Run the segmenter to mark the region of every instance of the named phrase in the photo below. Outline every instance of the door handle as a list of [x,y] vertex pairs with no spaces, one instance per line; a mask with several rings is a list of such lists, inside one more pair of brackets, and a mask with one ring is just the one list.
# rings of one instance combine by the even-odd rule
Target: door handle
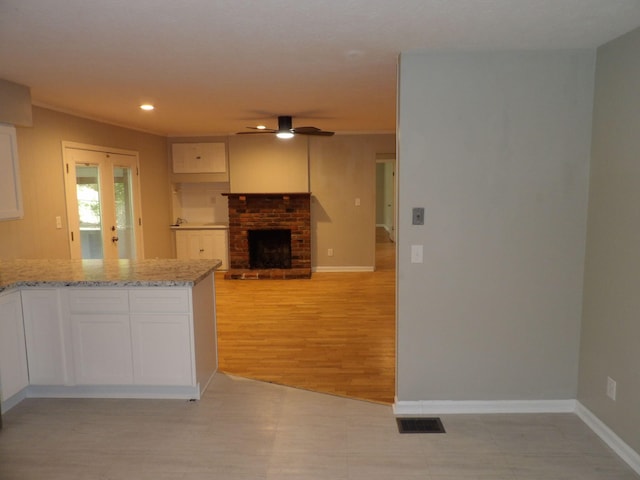
[[114,244],[117,243],[119,239],[118,236],[112,236],[111,240]]

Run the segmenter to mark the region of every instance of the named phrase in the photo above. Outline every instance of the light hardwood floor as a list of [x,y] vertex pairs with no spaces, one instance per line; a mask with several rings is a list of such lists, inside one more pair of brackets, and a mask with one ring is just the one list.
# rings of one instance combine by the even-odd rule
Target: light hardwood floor
[[223,274],[216,274],[216,294],[220,371],[244,377],[326,393],[388,404],[393,403],[395,391],[395,245],[382,235],[377,244],[376,271],[359,273],[314,273],[311,280],[224,280]]

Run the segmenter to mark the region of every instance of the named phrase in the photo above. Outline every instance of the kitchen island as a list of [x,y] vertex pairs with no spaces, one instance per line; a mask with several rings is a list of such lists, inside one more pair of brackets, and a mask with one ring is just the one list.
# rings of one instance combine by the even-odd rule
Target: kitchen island
[[220,266],[220,260],[190,260],[157,259],[153,260],[0,260],[0,398],[4,411],[27,397],[106,397],[199,399],[217,368],[214,270]]

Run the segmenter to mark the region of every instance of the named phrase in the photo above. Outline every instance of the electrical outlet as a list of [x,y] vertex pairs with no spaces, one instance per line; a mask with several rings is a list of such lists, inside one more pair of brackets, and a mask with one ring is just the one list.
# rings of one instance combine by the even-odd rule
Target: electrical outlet
[[332,248],[329,248],[327,251],[327,255],[330,257],[332,257],[334,254],[334,252]]
[[608,397],[615,401],[616,399],[616,395],[617,385],[616,381],[609,377],[607,377],[607,382],[606,393]]
[[355,198],[355,206],[359,206],[361,205],[361,201],[360,198]]
[[61,216],[57,216],[55,217],[56,227],[57,229],[61,229],[62,227],[62,225]]

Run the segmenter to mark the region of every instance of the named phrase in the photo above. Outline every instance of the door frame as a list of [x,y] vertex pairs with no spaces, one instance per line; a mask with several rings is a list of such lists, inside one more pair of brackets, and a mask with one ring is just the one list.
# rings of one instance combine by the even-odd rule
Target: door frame
[[[75,227],[80,222],[77,218],[77,198],[75,190],[75,182],[71,186],[70,177],[71,168],[70,163],[74,162],[68,158],[67,149],[82,150],[102,153],[107,154],[117,154],[131,156],[135,163],[135,172],[134,181],[136,184],[133,190],[132,200],[134,205],[134,212],[138,213],[135,225],[135,238],[136,260],[144,259],[144,250],[141,199],[141,189],[139,175],[139,155],[137,151],[66,141],[62,141],[62,154],[67,222],[69,254],[71,259],[79,258],[73,244]],[[73,192],[73,203],[71,200],[71,192]],[[76,235],[79,237],[79,231]]]
[[[391,239],[395,244],[396,240],[396,221],[397,223],[396,213],[397,197],[396,199],[397,191],[396,179],[397,177],[396,173],[397,167],[397,155],[394,153],[378,153],[376,156],[376,168],[378,164],[388,164],[392,165],[393,178],[391,180],[391,184],[392,190],[390,199],[392,203],[391,208],[391,231],[389,233]],[[376,194],[376,202],[379,201]],[[376,172],[376,182],[377,180],[377,170]]]

